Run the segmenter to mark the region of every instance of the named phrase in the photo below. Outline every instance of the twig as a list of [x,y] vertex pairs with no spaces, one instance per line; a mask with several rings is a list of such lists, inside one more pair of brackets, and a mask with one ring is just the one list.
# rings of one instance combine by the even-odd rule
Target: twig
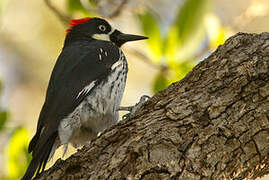
[[50,0],[45,0],[45,2],[48,7],[52,12],[53,10],[53,12],[59,19],[64,25],[68,25],[69,23],[69,21],[71,18],[63,14],[56,8],[51,4]]

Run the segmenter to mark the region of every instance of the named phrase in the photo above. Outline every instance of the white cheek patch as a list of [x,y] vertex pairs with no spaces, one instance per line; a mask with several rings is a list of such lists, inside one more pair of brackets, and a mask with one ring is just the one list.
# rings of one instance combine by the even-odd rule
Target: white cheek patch
[[97,40],[110,41],[110,39],[109,34],[95,34],[91,36],[93,37],[92,38]]
[[110,35],[116,30],[113,28],[111,28],[111,31],[107,34],[93,34],[92,37],[93,39],[107,41],[112,41],[110,39]]

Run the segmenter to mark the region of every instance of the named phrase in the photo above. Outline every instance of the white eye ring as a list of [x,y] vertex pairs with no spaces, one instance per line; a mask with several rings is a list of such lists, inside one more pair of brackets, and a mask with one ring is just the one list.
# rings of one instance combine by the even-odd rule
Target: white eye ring
[[104,32],[106,29],[105,25],[99,25],[98,28],[100,31]]

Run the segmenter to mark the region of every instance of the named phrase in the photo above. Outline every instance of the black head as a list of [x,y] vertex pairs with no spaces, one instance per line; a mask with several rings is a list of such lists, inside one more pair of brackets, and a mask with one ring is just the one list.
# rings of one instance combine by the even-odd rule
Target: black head
[[82,18],[84,19],[71,20],[70,23],[70,27],[71,28],[67,29],[67,33],[65,41],[65,45],[78,40],[88,40],[86,41],[96,40],[111,41],[115,43],[119,47],[125,43],[129,41],[134,41],[138,40],[147,39],[147,37],[137,35],[125,34],[111,27],[111,26],[108,22],[103,19],[99,18]]

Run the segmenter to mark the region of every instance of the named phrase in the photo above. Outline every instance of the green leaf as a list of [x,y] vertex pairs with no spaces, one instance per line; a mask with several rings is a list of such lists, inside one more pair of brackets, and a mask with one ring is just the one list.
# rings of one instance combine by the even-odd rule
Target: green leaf
[[153,87],[153,92],[156,93],[166,88],[172,83],[178,81],[182,79],[186,76],[186,74],[190,72],[197,62],[192,59],[185,61],[178,64],[172,68],[169,69],[169,75],[167,70],[163,70],[157,74],[157,75],[154,80]]
[[175,28],[178,37],[181,42],[187,41],[190,37],[191,38],[196,29],[200,27],[203,23],[202,23],[206,14],[208,13],[209,7],[211,0],[202,0],[196,1],[198,0],[185,0],[185,2],[181,8],[176,18],[173,27]]
[[[205,36],[206,34],[201,32],[201,29],[204,29],[204,25],[203,21],[210,8],[211,0],[185,0],[184,4],[182,5],[176,18],[174,22],[169,29],[167,36],[165,40],[165,47],[166,47],[165,51],[169,58],[173,60],[177,60],[179,55],[180,56],[186,51],[179,51],[179,49],[184,47],[186,49],[187,44],[189,46],[188,51],[192,51],[191,54],[194,54],[197,48]],[[202,37],[201,33],[204,35]]]
[[1,76],[0,78],[0,95],[1,95],[3,87],[2,85]]
[[[85,15],[86,16],[94,16],[97,15],[93,12],[89,12],[89,10],[86,10],[88,9],[84,7],[80,0],[68,0],[67,3],[68,10],[71,12],[79,12]],[[96,9],[96,5],[93,0],[88,0],[88,4],[86,4],[90,6],[89,8],[94,10]]]
[[16,128],[12,134],[11,138],[9,139],[9,143],[7,147],[5,152],[8,159],[7,160],[7,166],[6,164],[8,177],[10,179],[17,179],[21,178],[30,162],[31,158],[30,154],[27,153],[27,148],[29,141],[29,136],[28,132],[25,128],[21,127],[17,128]]
[[68,9],[72,12],[76,11],[80,11],[84,10],[84,8],[81,3],[80,0],[69,0],[67,1],[68,5]]
[[182,62],[175,67],[175,69],[173,69],[176,75],[175,79],[176,78],[174,81],[177,81],[183,79],[187,74],[188,73],[190,72],[195,65],[196,64],[194,60],[187,60],[183,62]]
[[178,64],[172,68],[169,69],[171,70],[170,75],[168,80],[168,84],[170,84],[174,82],[178,81],[184,78],[192,69],[195,65],[197,61],[192,60],[194,59],[191,59],[187,60]]
[[0,0],[0,15],[2,15],[2,13],[7,5],[7,0]]
[[145,35],[150,38],[145,42],[148,44],[148,45],[152,54],[150,55],[153,56],[149,59],[152,59],[153,62],[159,63],[161,57],[163,53],[162,51],[163,45],[163,41],[160,30],[160,25],[159,25],[157,20],[156,19],[150,11],[148,11],[143,14],[140,14],[138,17],[141,23],[142,28]]
[[211,14],[209,13],[206,17],[204,23],[205,21],[205,25],[208,38],[210,42],[209,44],[211,49],[214,49],[218,46],[224,43],[226,35],[226,29],[224,27],[223,28],[219,19],[215,14],[211,13]]
[[3,130],[8,118],[8,112],[7,111],[3,111],[1,112],[0,113],[0,131]]
[[164,72],[160,72],[155,78],[153,85],[153,90],[154,94],[168,87],[169,86],[169,82],[166,76],[166,73]]

